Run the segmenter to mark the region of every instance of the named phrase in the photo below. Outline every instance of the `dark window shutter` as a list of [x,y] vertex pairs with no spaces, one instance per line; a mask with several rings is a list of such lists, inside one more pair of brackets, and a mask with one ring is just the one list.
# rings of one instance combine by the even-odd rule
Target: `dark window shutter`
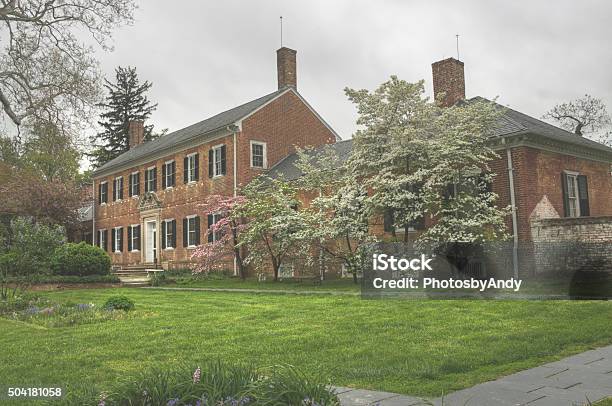
[[384,231],[387,232],[393,232],[394,230],[394,222],[393,215],[394,213],[393,209],[389,208],[385,210],[384,215]]
[[561,174],[562,188],[562,193],[564,208],[564,217],[569,217],[569,202],[567,184],[568,178],[567,180],[567,176],[566,172]]
[[118,241],[119,248],[119,252],[122,252],[123,250],[124,245],[123,242],[123,227],[122,227],[120,228],[119,229],[119,243]]
[[124,187],[123,181],[123,177],[121,177],[120,180],[120,190],[119,195],[120,199],[123,199],[123,185]]
[[104,245],[103,247],[104,251],[108,251],[107,242],[108,244],[108,230],[104,230],[103,234],[104,236]]
[[188,157],[186,157],[184,159],[183,174],[184,184],[188,183]]
[[111,236],[111,252],[115,252],[115,246],[116,234],[115,229],[112,229]]
[[140,195],[140,173],[137,173],[136,176],[136,195]]
[[208,167],[208,177],[211,178],[213,177],[213,156],[214,152],[213,149],[210,149],[209,151],[209,155],[208,160],[209,158]]
[[127,251],[130,252],[133,250],[132,240],[133,228],[132,226],[128,226],[127,231]]
[[130,198],[134,194],[135,178],[134,174],[130,174],[128,177],[128,192]]
[[162,228],[161,241],[162,247],[160,248],[164,249],[167,248],[166,240],[167,228],[167,223],[166,221],[162,221],[161,226],[162,224]]
[[101,231],[98,230],[96,233],[96,244],[99,248],[100,244],[100,237]]
[[172,247],[175,248],[176,248],[176,220],[172,220],[171,224],[172,230]]
[[98,203],[101,204],[102,202],[102,184],[100,184],[102,183],[98,184]]
[[213,235],[210,229],[213,223],[213,215],[211,214],[210,213],[207,217],[207,228],[208,242],[211,243],[213,242]]
[[144,180],[144,189],[145,193],[149,191],[149,171],[145,169],[144,175],[145,173]]
[[167,164],[163,164],[162,167],[162,189],[164,189],[168,186],[166,181],[167,169]]
[[199,179],[199,154],[195,154],[194,159],[194,165],[195,169],[194,170],[194,178],[197,182]]
[[196,237],[195,235],[196,242],[195,240],[195,245],[199,245],[200,243],[200,217],[198,216],[196,217],[195,218],[195,231]]
[[188,245],[188,226],[187,228],[188,219],[184,217],[183,222],[182,232],[183,238],[183,247],[187,247]]
[[221,148],[221,174],[224,175],[226,174],[226,147],[224,144]]
[[176,161],[173,161],[171,164],[172,171],[171,182],[171,186],[173,186],[173,188],[176,184]]
[[578,175],[577,178],[578,188],[578,192],[580,207],[580,213],[581,217],[590,216],[590,212],[588,190],[588,183],[586,175]]
[[112,201],[116,201],[116,197],[118,190],[117,180],[115,178],[113,181],[113,193]]
[[152,191],[156,191],[157,189],[157,168],[154,168],[153,171],[153,186]]

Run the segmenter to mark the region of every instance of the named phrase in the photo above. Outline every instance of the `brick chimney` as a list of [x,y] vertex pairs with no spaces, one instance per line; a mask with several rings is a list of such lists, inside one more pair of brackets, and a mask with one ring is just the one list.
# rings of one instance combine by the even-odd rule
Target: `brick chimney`
[[461,100],[465,100],[465,86],[464,63],[451,57],[434,63],[432,65],[434,98],[437,100],[443,92],[444,96],[441,100],[442,107],[448,107],[452,106]]
[[129,122],[128,127],[129,150],[139,145],[144,143],[144,121],[138,121],[134,120]]
[[290,86],[297,89],[296,55],[297,51],[286,47],[283,47],[277,50],[277,63],[278,85],[278,90]]

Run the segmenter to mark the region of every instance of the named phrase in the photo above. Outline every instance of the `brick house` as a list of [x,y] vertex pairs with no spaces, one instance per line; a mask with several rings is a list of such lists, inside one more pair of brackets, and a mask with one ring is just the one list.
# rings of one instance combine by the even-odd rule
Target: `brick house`
[[[143,123],[130,124],[130,150],[94,171],[95,203],[93,207],[93,233],[97,244],[109,252],[114,265],[124,267],[161,265],[166,268],[188,263],[193,248],[206,238],[208,225],[217,220],[213,217],[201,218],[197,215],[197,204],[210,194],[236,195],[238,187],[264,171],[290,180],[299,177],[294,146],[319,146],[332,143],[340,156],[349,157],[353,140],[342,140],[308,104],[297,91],[296,51],[286,48],[277,50],[278,90],[272,93],[150,142],[143,143]],[[492,186],[501,206],[514,207],[507,221],[508,230],[513,236],[510,255],[513,271],[534,266],[533,244],[542,241],[557,241],[570,238],[601,241],[612,264],[612,149],[514,110],[507,109],[490,141],[500,157],[489,164],[497,175]],[[443,102],[447,107],[465,99],[464,62],[449,58],[432,64],[434,96],[444,94]],[[390,223],[382,216],[371,221],[372,234],[385,237],[391,236]],[[412,239],[432,221],[427,217],[422,225],[405,229]]]
[[123,267],[179,267],[189,261],[193,249],[207,238],[207,227],[216,220],[213,215],[202,219],[196,206],[211,194],[236,195],[238,188],[294,152],[294,147],[318,146],[335,142],[340,138],[334,131],[297,91],[296,51],[285,47],[277,50],[278,89],[271,93],[144,144],[143,122],[131,122],[129,128],[129,150],[96,170],[93,174],[94,181],[93,232],[96,244],[110,253],[113,265]]
[[[585,262],[593,261],[593,252],[597,250],[599,258],[603,256],[606,269],[612,270],[612,149],[606,146],[569,132],[517,111],[507,108],[491,139],[491,146],[499,153],[499,158],[489,164],[496,176],[491,189],[499,196],[498,204],[502,207],[509,206],[513,208],[512,214],[507,220],[507,227],[513,237],[508,254],[514,274],[519,274],[519,269],[531,270],[540,259],[534,252],[538,243],[543,243],[541,251],[550,250],[551,245],[571,241],[585,242],[589,248],[585,255]],[[434,96],[444,95],[443,104],[449,106],[466,99],[465,92],[464,63],[453,58],[449,58],[432,64]],[[285,179],[295,179],[302,175],[295,165],[297,155],[291,154],[270,170],[271,177],[282,175]],[[391,237],[392,219],[381,216],[371,222],[372,233],[382,237]],[[340,157],[349,157],[352,147],[352,139],[336,143],[334,147]],[[411,241],[431,222],[431,218],[426,218],[421,225],[407,228]],[[560,253],[551,253],[542,255],[553,256]]]

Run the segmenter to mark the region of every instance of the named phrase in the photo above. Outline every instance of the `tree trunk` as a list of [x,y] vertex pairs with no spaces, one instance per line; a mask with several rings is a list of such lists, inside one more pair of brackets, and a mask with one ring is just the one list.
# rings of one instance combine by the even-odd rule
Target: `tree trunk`
[[239,275],[242,281],[246,279],[246,273],[241,253],[241,248],[237,247],[238,241],[236,226],[235,224],[232,228],[232,236],[235,256],[238,267]]

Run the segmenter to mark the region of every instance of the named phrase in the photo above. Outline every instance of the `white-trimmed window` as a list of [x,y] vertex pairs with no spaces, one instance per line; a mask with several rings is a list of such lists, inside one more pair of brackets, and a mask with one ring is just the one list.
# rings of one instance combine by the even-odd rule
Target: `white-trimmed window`
[[122,252],[123,244],[123,228],[121,227],[115,227],[112,231],[112,251],[121,253]]
[[100,183],[99,188],[99,202],[100,204],[104,204],[108,203],[108,181],[104,181]]
[[156,191],[157,175],[156,167],[154,166],[146,169],[145,174],[145,192]]
[[175,161],[171,160],[164,163],[162,170],[162,188],[164,189],[171,188],[175,186],[175,174],[176,168]]
[[194,247],[200,244],[199,237],[199,217],[196,215],[186,217],[183,221],[183,245],[186,247]]
[[97,230],[97,237],[98,247],[105,251],[107,250],[107,236],[108,234],[106,229],[99,229],[101,230]]
[[198,181],[199,176],[198,171],[198,162],[199,154],[195,153],[185,156],[185,170],[186,172],[184,176],[185,183],[190,183]]
[[172,249],[176,248],[176,219],[167,219],[162,221],[162,249]]
[[113,186],[113,201],[119,201],[123,199],[123,177],[117,177],[114,179]]
[[207,220],[208,238],[208,242],[213,242],[219,240],[221,237],[221,231],[216,231],[218,232],[212,233],[210,230],[212,226],[218,222],[222,218],[221,214],[217,213],[213,213],[215,214],[209,214]]
[[140,238],[141,226],[138,224],[133,224],[128,227],[128,251],[133,252],[138,252],[140,249]]
[[580,203],[578,183],[578,174],[566,172],[566,183],[567,193],[568,217],[581,217],[580,207]]
[[139,196],[140,192],[140,179],[139,172],[134,172],[130,174],[129,181],[129,193],[131,197]]
[[211,149],[211,153],[210,155],[211,161],[212,177],[215,177],[225,175],[225,152],[226,148],[225,145],[217,145]]
[[262,169],[267,167],[267,147],[265,142],[254,141],[252,139],[250,142],[251,158],[250,160],[252,168],[262,168]]

